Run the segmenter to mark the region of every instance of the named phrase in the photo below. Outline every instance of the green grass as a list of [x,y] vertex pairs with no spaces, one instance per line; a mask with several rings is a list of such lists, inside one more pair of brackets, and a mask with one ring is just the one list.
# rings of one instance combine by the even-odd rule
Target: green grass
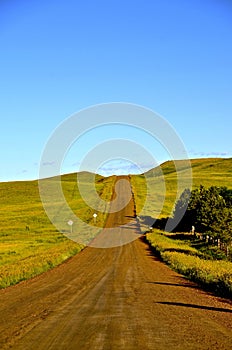
[[84,247],[63,237],[59,240],[58,235],[55,239],[54,235],[51,235],[52,239],[33,239],[32,236],[30,241],[20,239],[16,242],[8,243],[2,250],[2,243],[1,246],[0,275],[0,288],[4,288],[35,276],[44,272],[60,264],[72,256],[78,253]]
[[186,254],[203,256],[202,255],[196,248],[190,246],[189,244],[182,240],[172,239],[167,237],[165,233],[159,230],[153,230],[153,233],[148,234],[146,235],[147,239],[153,248],[156,252],[157,253],[161,255],[162,253],[167,251],[172,252],[172,251],[185,253]]
[[[34,276],[54,267],[80,251],[84,246],[82,237],[77,237],[76,242],[69,239],[55,228],[48,218],[41,203],[37,181],[24,181],[18,182],[0,183],[1,202],[0,209],[0,288],[3,288]],[[86,227],[85,223],[95,225],[93,221],[93,210],[83,200],[77,188],[77,174],[62,175],[62,187],[67,202],[74,212],[83,222],[82,226]],[[110,201],[115,177],[103,178],[100,176],[96,176],[96,191],[104,201]],[[69,217],[65,217],[65,212],[63,209],[63,204],[57,203],[53,203],[54,216],[62,218],[63,231],[68,236],[70,228],[67,224]],[[90,200],[97,201],[91,191],[90,180],[90,175],[87,173],[80,173],[78,179],[85,187]],[[104,209],[99,205],[98,219],[96,225],[100,227],[104,225],[107,213],[99,211]],[[82,234],[87,243],[91,237],[91,225],[88,232],[82,232],[82,227],[78,227],[78,232]],[[51,183],[58,180],[56,177],[48,180],[43,180]]]
[[204,260],[196,256],[190,256],[183,253],[175,252],[166,252],[162,254],[162,259],[168,264],[176,271],[186,276],[191,280],[196,282],[210,290],[219,294],[223,296],[228,296],[232,297],[232,263],[227,261],[209,260]]
[[[150,216],[153,218],[171,217],[174,209],[175,203],[182,191],[177,192],[177,175],[180,176],[181,182],[181,190],[186,189],[190,175],[186,169],[186,161],[177,161],[179,171],[177,172],[173,161],[168,161],[161,165],[161,166],[151,170],[143,175],[135,175],[131,176],[132,187],[134,192],[137,212],[138,215],[145,216]],[[207,159],[195,159],[191,160],[192,174],[192,189],[199,187],[201,183],[204,187],[216,186],[225,186],[232,189],[232,159],[211,158]]]
[[147,234],[146,237],[152,248],[161,258],[165,262],[173,269],[185,276],[189,279],[196,282],[210,290],[222,296],[232,297],[232,263],[227,261],[215,260],[205,260],[202,253],[190,246],[185,242],[171,239],[166,237],[165,235],[161,235],[160,231],[154,229],[154,232]]

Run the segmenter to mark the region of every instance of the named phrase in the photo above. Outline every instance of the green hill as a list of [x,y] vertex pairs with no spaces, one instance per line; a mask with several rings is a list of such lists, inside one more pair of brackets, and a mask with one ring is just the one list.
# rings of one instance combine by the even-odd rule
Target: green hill
[[[201,184],[207,187],[214,186],[225,186],[232,189],[232,158],[227,159],[217,158],[204,158],[202,159],[193,159],[189,161],[191,162],[192,176],[187,169],[185,160],[168,161],[155,168],[150,170],[144,174],[131,176],[131,179],[134,192],[137,209],[137,213],[143,216],[160,217],[164,217],[171,216],[176,200],[184,188],[189,187],[190,175],[192,178],[192,190]],[[178,191],[177,186],[178,182],[177,179],[178,175],[181,183],[181,191]],[[177,165],[178,171],[175,169]]]
[[[194,186],[198,186],[199,182],[206,186],[210,186],[214,185],[232,187],[232,158],[225,159],[219,158],[205,158],[201,159],[190,159],[192,169]],[[176,176],[176,171],[175,162],[180,170],[180,171],[184,172],[186,169],[186,161],[178,160],[174,162],[172,161],[168,161],[164,163],[159,167],[149,170],[145,175],[149,177],[157,176],[160,172],[160,167],[165,177],[167,177],[172,175]]]

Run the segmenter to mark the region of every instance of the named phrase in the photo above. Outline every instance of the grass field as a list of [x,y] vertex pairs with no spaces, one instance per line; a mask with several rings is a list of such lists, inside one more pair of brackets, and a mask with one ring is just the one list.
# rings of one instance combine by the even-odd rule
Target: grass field
[[[0,289],[29,278],[49,269],[61,263],[78,252],[84,247],[83,240],[88,241],[91,237],[92,232],[83,232],[78,244],[78,236],[75,242],[68,239],[54,227],[48,218],[41,203],[37,181],[27,181],[23,182],[18,182],[0,183],[1,202],[0,211]],[[82,199],[77,187],[77,174],[71,174],[62,176],[62,185],[65,198],[75,214],[83,220],[83,228],[88,223],[94,225],[93,218],[93,211]],[[115,177],[103,178],[96,175],[96,190],[104,201],[110,201]],[[54,215],[63,219],[64,233],[68,235],[70,228],[67,224],[68,219],[63,212],[63,204],[57,203],[53,203]],[[88,192],[88,187],[91,189],[89,182],[90,178],[90,174],[86,173],[80,173],[78,177],[78,181],[82,183],[88,195],[90,200],[96,201],[91,191]],[[103,226],[106,218],[106,214],[99,211],[96,226]],[[56,178],[43,181],[55,182],[59,180]],[[72,231],[75,232],[75,226]]]
[[[176,200],[179,195],[177,192],[177,174],[174,162],[168,161],[163,164],[159,167],[151,170],[143,175],[135,175],[131,176],[131,181],[136,203],[137,215],[155,218],[170,217],[172,214]],[[225,186],[232,189],[232,159],[210,158],[205,159],[195,159],[191,160],[192,174],[192,190],[201,184],[207,187],[214,186]],[[189,172],[186,170],[184,161],[177,161],[182,189],[186,188],[188,183]]]

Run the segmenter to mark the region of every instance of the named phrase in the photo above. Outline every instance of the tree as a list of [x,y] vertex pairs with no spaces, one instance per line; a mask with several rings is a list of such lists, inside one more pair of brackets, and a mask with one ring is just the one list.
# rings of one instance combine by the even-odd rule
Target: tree
[[188,230],[187,225],[189,225],[189,212],[187,212],[188,207],[189,205],[189,201],[191,196],[191,192],[189,189],[185,189],[181,195],[175,206],[174,216],[174,220],[178,223],[179,223],[178,227],[181,227],[183,231],[184,229],[186,232],[187,228]]
[[199,188],[191,191],[187,188],[182,194],[176,204],[174,214],[174,220],[182,218],[177,228],[188,232],[193,225],[196,229],[199,233],[212,232],[214,236],[221,239],[222,241],[227,242],[231,241],[232,237],[232,190],[230,190],[225,187],[218,187],[214,186],[207,188],[201,185]]

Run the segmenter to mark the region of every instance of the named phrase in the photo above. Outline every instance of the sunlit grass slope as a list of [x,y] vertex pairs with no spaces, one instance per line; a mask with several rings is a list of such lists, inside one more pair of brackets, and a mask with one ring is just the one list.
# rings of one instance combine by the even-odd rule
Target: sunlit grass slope
[[[52,225],[45,212],[40,198],[38,185],[38,181],[26,181],[24,182],[18,182],[0,183],[0,224],[0,287],[6,287],[36,275],[53,267],[61,263],[81,250],[85,246],[69,239]],[[61,176],[63,192],[67,201],[74,213],[87,223],[93,224],[93,211],[82,199],[77,186],[77,174],[71,174]],[[104,178],[97,175],[95,178],[96,186],[96,190],[100,197],[106,201],[110,201],[113,187],[115,181],[115,177]],[[78,181],[85,186],[85,190],[90,200],[97,201],[91,192],[92,188],[89,182],[91,177],[89,173],[80,173],[78,176]],[[107,214],[99,212],[96,225],[103,225]],[[64,206],[56,202],[54,205],[54,214],[58,217]],[[63,222],[64,231],[68,232],[70,228],[67,223],[68,217],[61,216],[67,221]],[[58,177],[42,181],[58,182]]]
[[[177,174],[175,165],[173,161],[164,162],[160,167],[153,169],[142,175],[135,175],[131,176],[131,181],[134,193],[138,215],[145,216],[150,216],[154,218],[159,218],[171,216],[175,203],[177,195],[177,178],[180,177],[182,189],[188,187],[189,179],[189,172],[186,168],[186,162],[181,160],[176,162],[179,170]],[[232,189],[232,159],[210,158],[206,159],[195,159],[191,160],[192,176],[192,187],[193,189],[197,187],[201,184],[207,187],[214,186],[225,186]],[[144,207],[144,205],[147,199],[147,203]]]

